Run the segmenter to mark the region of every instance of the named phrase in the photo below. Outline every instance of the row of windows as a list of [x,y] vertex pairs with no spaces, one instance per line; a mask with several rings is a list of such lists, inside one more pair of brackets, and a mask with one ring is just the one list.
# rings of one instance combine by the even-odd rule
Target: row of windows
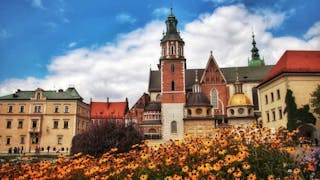
[[[11,129],[12,128],[13,120],[10,120],[10,119],[6,121],[6,127],[7,129]],[[18,129],[22,129],[24,125],[24,121],[23,119],[19,119],[18,121],[18,125],[17,127]],[[31,119],[32,123],[31,127],[33,128],[37,128],[38,120],[32,120]]]
[[275,114],[278,114],[278,120],[280,120],[283,118],[283,111],[281,107],[280,107],[276,110],[277,109],[272,109],[271,112],[267,111],[266,110],[267,122],[274,121],[276,121],[277,119],[277,115]]
[[[201,108],[197,108],[195,112],[196,112],[197,115],[201,115],[203,111]],[[206,112],[207,117],[208,116],[211,115],[211,108],[208,108]],[[192,115],[192,110],[191,109],[187,109],[187,112],[188,116],[192,116],[193,114]]]
[[[34,113],[41,113],[42,111],[41,112],[42,106],[40,105],[35,105],[34,108]],[[25,113],[25,105],[20,105],[19,110],[20,113]],[[14,107],[13,105],[9,105],[8,108],[8,113],[13,113]],[[54,111],[54,113],[59,113],[59,112],[60,107],[59,106],[55,106]],[[69,106],[64,106],[64,113],[69,113]]]
[[[274,92],[271,92],[270,95],[270,99],[271,103],[274,102],[275,98],[274,96]],[[278,89],[277,88],[276,93],[277,100],[280,100],[281,96],[280,98],[280,90]],[[265,104],[268,104],[269,102],[268,94],[266,94],[265,97]]]
[[[6,127],[7,129],[11,129],[12,128],[13,120],[7,120],[6,123]],[[22,129],[23,127],[24,121],[23,119],[19,119],[18,121],[18,125],[17,127],[18,129]],[[31,128],[37,128],[38,124],[38,120],[30,120],[32,121]],[[64,120],[63,123],[63,127],[64,129],[68,129],[69,127],[69,120]],[[53,128],[56,129],[59,127],[59,120],[53,120]]]
[[[11,136],[6,136],[5,139],[5,145],[11,145],[12,143],[12,141],[13,137]],[[39,138],[38,136],[34,136],[32,137],[31,138],[31,144],[38,144],[39,142]],[[25,144],[26,135],[20,135],[20,137],[19,144],[21,145]],[[57,138],[57,143],[58,145],[62,145],[63,139],[63,135],[58,135]],[[3,141],[1,135],[0,138],[0,145],[4,143],[1,141]]]
[[[170,47],[169,55],[175,55],[176,54],[175,51],[175,47],[176,46],[172,45]],[[181,56],[183,56],[183,50],[180,46],[178,49],[178,53],[177,54]],[[166,50],[168,50],[164,47],[162,50],[162,55],[165,56],[166,54]]]

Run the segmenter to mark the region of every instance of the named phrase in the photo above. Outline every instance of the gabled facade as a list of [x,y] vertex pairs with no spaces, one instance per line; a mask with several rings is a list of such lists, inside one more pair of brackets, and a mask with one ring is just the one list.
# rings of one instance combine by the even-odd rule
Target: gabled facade
[[71,87],[64,91],[63,90],[53,91],[47,91],[39,88],[33,91],[26,91],[18,90],[12,94],[0,97],[0,153],[7,153],[9,152],[14,153],[14,149],[19,149],[20,153],[49,152],[56,152],[69,153],[73,136],[82,132],[85,131],[90,124],[90,107],[88,104],[84,103],[82,98],[78,93],[76,89]]
[[127,97],[126,100],[122,102],[109,102],[109,97],[106,102],[95,102],[91,101],[90,105],[91,113],[91,117],[90,115],[91,120],[94,125],[99,125],[103,123],[107,123],[110,122],[118,124],[128,124],[131,119],[129,119],[128,114],[129,110],[128,105],[128,101]]
[[[171,11],[166,21],[167,28],[160,43],[161,54],[158,66],[158,70],[150,70],[148,91],[149,91],[150,100],[149,104],[158,104],[160,108],[153,112],[147,111],[148,103],[144,105],[144,115],[150,115],[150,113],[161,119],[154,119],[153,123],[158,122],[157,127],[148,132],[147,128],[152,127],[143,123],[139,124],[144,128],[141,133],[159,133],[162,140],[166,141],[170,139],[181,139],[184,134],[188,133],[196,135],[206,136],[209,129],[220,127],[225,127],[228,123],[227,109],[229,98],[237,92],[233,85],[237,80],[235,75],[238,74],[238,79],[242,84],[243,93],[250,101],[250,117],[255,120],[259,118],[259,96],[256,87],[263,79],[273,66],[266,66],[260,58],[253,35],[253,41],[252,56],[254,63],[248,62],[250,66],[244,67],[233,67],[223,68],[219,67],[211,51],[211,53],[204,69],[187,69],[187,61],[184,55],[184,43],[177,29],[177,20]],[[230,117],[233,121],[233,125],[237,124],[237,117]],[[200,92],[194,92],[194,86],[199,86]],[[199,98],[207,104],[198,104]],[[131,108],[136,110],[139,108]]]

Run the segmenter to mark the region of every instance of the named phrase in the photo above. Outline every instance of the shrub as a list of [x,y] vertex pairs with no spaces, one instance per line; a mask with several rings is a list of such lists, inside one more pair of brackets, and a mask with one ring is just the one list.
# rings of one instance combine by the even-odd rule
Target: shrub
[[133,144],[141,143],[142,137],[136,129],[132,126],[126,126],[113,123],[104,123],[100,125],[94,125],[87,131],[81,134],[75,136],[72,141],[71,153],[74,154],[81,152],[87,154],[97,157],[101,156],[104,153],[112,148],[117,148],[119,152],[127,152]]

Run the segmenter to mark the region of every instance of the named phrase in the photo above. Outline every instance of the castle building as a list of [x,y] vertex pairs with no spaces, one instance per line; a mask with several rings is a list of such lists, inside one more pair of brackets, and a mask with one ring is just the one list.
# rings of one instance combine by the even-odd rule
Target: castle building
[[91,101],[90,104],[90,114],[91,114],[90,118],[94,126],[95,125],[99,125],[103,123],[108,123],[110,122],[118,124],[128,124],[129,122],[128,112],[129,112],[128,104],[128,100],[126,97],[126,100],[122,102],[109,102],[109,98],[108,97],[106,102],[95,102]]
[[[130,110],[133,115],[133,120],[138,123],[141,132],[151,139],[154,137],[166,141],[170,139],[182,139],[184,134],[188,134],[204,136],[208,135],[209,129],[227,126],[230,120],[232,125],[236,124],[246,118],[250,121],[259,119],[260,115],[259,106],[259,96],[256,87],[263,79],[273,66],[269,65],[265,65],[264,60],[260,58],[259,52],[253,35],[251,58],[248,62],[248,66],[244,67],[232,67],[220,68],[215,60],[212,51],[204,69],[187,69],[187,60],[184,55],[184,42],[177,29],[178,21],[172,11],[166,21],[166,30],[160,42],[161,53],[158,66],[158,70],[150,70],[149,77],[148,94],[144,94]],[[227,111],[233,109],[239,111],[235,108],[245,108],[247,113],[241,116],[229,115]],[[248,100],[247,104],[232,104],[238,102],[239,94]],[[242,83],[241,92],[238,92],[234,85],[237,80]],[[147,95],[149,101],[143,101]],[[157,136],[148,136],[155,133]],[[238,79],[235,77],[238,73]],[[231,95],[233,99],[230,102]]]
[[69,153],[71,147],[72,139],[75,135],[85,131],[90,124],[90,108],[88,104],[84,103],[82,98],[75,88],[71,87],[64,91],[61,89],[57,91],[47,91],[39,88],[33,91],[25,91],[17,90],[15,93],[0,97],[0,153],[28,152],[58,152]]
[[[286,128],[288,120],[287,113],[285,113],[285,109],[286,105],[285,100],[286,94],[289,89],[293,92],[293,95],[298,109],[305,105],[310,105],[311,93],[315,91],[317,86],[320,84],[320,51],[293,51],[291,50],[284,53],[276,64],[266,76],[262,82],[258,86],[260,94],[260,106],[262,118],[262,123],[264,127],[275,128],[283,127]],[[319,129],[320,125],[318,123],[317,127]],[[316,127],[313,127],[314,131]]]

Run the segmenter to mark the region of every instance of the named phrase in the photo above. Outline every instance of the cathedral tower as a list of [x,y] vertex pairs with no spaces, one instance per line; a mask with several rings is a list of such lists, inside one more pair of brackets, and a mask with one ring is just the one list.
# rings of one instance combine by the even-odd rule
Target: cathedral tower
[[164,33],[160,43],[161,47],[160,67],[161,75],[161,102],[163,130],[163,140],[176,139],[181,139],[183,136],[183,111],[186,98],[185,82],[186,60],[184,57],[184,42],[180,36],[179,32],[177,30],[177,26],[178,22],[173,13],[171,8],[171,12],[166,21],[166,32]]

